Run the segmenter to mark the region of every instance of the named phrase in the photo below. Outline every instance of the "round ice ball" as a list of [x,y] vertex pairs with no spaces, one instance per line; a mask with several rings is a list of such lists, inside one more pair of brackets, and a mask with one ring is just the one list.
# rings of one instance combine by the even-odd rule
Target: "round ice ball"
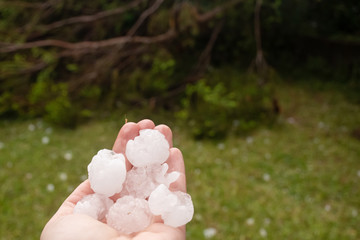
[[78,201],[74,208],[74,213],[87,215],[95,219],[100,221],[104,219],[109,209],[114,203],[111,199],[102,195],[98,194],[94,193],[96,194],[92,194],[84,196],[80,201]]
[[168,188],[171,183],[176,181],[180,175],[179,172],[175,172],[167,173],[168,165],[165,163],[161,165],[159,164],[154,164],[149,166],[143,167],[134,167],[129,171],[127,173],[126,179],[123,186],[123,190],[126,190],[128,194],[138,198],[142,198],[144,199],[148,197],[155,188],[161,184],[165,184]]
[[192,218],[194,213],[194,209],[192,201],[190,195],[181,191],[171,192],[164,184],[160,184],[150,195],[148,200],[149,204],[150,211],[155,215],[161,215],[162,219],[164,220],[164,224],[174,227],[178,227],[190,222]]
[[161,215],[172,210],[176,205],[178,201],[176,195],[171,192],[164,184],[160,184],[150,195],[148,200],[149,204],[150,211],[155,215]]
[[143,230],[150,225],[153,217],[149,209],[148,202],[144,199],[135,198],[131,196],[125,196],[118,199],[114,205],[110,208],[108,213],[106,216],[107,224],[122,233],[129,234]]
[[112,151],[107,149],[103,149],[98,152],[93,158],[91,162],[88,166],[88,172],[90,184],[95,193],[102,194],[108,197],[120,192],[126,177],[126,173],[125,158],[122,154],[118,154]]
[[128,195],[134,196],[134,197],[143,199],[147,198],[150,194],[156,187],[157,186],[153,179],[153,178],[149,173],[149,169],[146,168],[148,167],[134,167],[129,171],[127,172],[127,176],[125,181],[124,184],[124,190],[127,190]]
[[177,191],[173,193],[177,196],[178,202],[174,208],[169,212],[165,212],[162,216],[163,221],[164,219],[164,224],[174,227],[178,227],[186,224],[186,223],[190,222],[193,217],[194,212],[194,208],[191,197],[189,194],[179,191]]
[[165,162],[169,156],[170,152],[169,151],[169,144],[164,135],[157,130],[151,129],[144,129],[139,132],[140,135],[134,138],[134,140],[129,140],[126,146],[126,156],[132,165],[136,167],[142,167],[154,164],[161,164]]

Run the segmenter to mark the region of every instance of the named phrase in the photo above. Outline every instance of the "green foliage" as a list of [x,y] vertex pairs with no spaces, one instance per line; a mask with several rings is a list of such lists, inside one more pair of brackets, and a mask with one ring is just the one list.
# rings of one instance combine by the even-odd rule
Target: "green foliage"
[[67,70],[71,72],[77,72],[78,70],[78,66],[75,64],[67,64],[66,67]]
[[4,92],[4,93],[0,95],[0,115],[5,115],[15,110],[15,112],[18,107],[17,108],[16,102],[12,102],[12,94],[9,92]]
[[12,74],[18,71],[26,68],[32,65],[31,64],[31,63],[27,61],[26,56],[22,54],[18,53],[19,54],[14,54],[11,59],[5,60],[0,62],[0,74],[4,76],[11,74]]
[[129,81],[130,89],[147,98],[155,96],[160,96],[166,93],[169,88],[173,82],[173,76],[176,65],[175,59],[173,57],[166,49],[160,48],[153,53],[144,55],[142,58],[141,64],[131,73],[129,77]]
[[182,37],[181,44],[185,47],[193,48],[196,44],[196,38],[199,34],[200,32],[198,24],[194,16],[194,12],[196,12],[196,10],[194,6],[190,3],[189,2],[185,2],[182,6],[181,10],[178,17],[179,19],[179,30],[182,35]]
[[179,113],[179,116],[189,123],[190,126],[195,137],[218,137],[227,131],[227,127],[229,112],[232,112],[236,106],[236,102],[233,98],[232,94],[227,95],[227,92],[222,83],[219,83],[213,87],[206,85],[205,80],[201,80],[196,84],[187,86],[186,97],[183,102],[184,110]]
[[32,86],[28,97],[30,104],[29,111],[32,116],[44,116],[45,119],[52,123],[68,127],[73,127],[77,124],[77,120],[78,114],[76,105],[72,104],[69,96],[67,83],[62,82],[56,83],[52,80],[54,73],[53,69],[50,67],[43,71],[38,75],[37,80]]
[[46,113],[44,117],[49,121],[56,124],[61,125],[68,127],[73,127],[77,125],[76,119],[77,115],[76,114],[76,107],[71,104],[68,94],[68,89],[66,83],[60,83],[52,86],[51,91],[53,94],[54,98],[46,103],[45,108]]
[[[271,96],[269,86],[261,87],[257,85],[256,76],[249,74],[241,74],[238,72],[226,68],[213,71],[203,79],[194,84],[188,85],[186,91],[186,95],[183,101],[183,110],[178,113],[178,116],[188,122],[191,127],[194,136],[199,138],[208,137],[212,138],[225,136],[229,130],[240,134],[244,134],[252,130],[265,122],[271,122],[274,118],[271,108],[270,101]],[[226,78],[223,77],[226,73]]]
[[182,6],[181,10],[179,14],[179,28],[180,32],[183,32],[188,31],[194,36],[199,34],[199,27],[194,16],[194,12],[197,11],[193,5],[188,2],[185,2]]
[[86,98],[90,99],[94,99],[98,100],[101,95],[101,88],[98,86],[94,85],[86,86],[80,91],[80,96]]
[[157,12],[150,17],[149,22],[147,27],[148,31],[151,35],[155,35],[164,33],[168,30],[169,26],[169,19],[170,15],[168,10],[161,10]]
[[[51,90],[52,90],[52,86],[53,80],[52,80],[54,73],[53,69],[52,67],[48,67],[39,73],[37,77],[36,82],[33,84],[29,93],[29,102],[34,106],[39,106],[40,110],[42,107],[49,99],[53,98]],[[37,115],[39,112],[35,110],[33,114]]]

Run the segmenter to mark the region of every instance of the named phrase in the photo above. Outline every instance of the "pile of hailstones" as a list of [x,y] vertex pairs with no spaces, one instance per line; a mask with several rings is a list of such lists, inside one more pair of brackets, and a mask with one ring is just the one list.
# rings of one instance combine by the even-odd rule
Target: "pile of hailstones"
[[[140,135],[127,142],[125,154],[127,158],[133,166],[132,170],[126,171],[125,158],[123,154],[118,154],[110,150],[104,149],[99,151],[93,158],[91,162],[88,166],[88,175],[91,187],[95,193],[86,196],[77,203],[74,209],[74,213],[86,214],[100,221],[105,222],[110,226],[122,233],[129,234],[138,232],[145,229],[152,223],[154,216],[161,216],[165,224],[174,227],[178,227],[187,223],[192,219],[194,211],[193,203],[189,194],[179,191],[172,192],[169,189],[170,184],[176,181],[181,174],[175,171],[168,173],[168,165],[166,162],[170,154],[169,145],[163,134],[156,130],[150,129],[140,130]],[[109,198],[116,194],[120,196],[115,203]]]

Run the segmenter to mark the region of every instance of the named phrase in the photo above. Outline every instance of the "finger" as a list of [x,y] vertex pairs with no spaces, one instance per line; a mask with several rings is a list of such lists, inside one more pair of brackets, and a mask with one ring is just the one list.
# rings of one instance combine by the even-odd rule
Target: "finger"
[[156,126],[154,129],[159,131],[164,135],[167,140],[169,144],[169,145],[171,149],[173,145],[172,140],[172,133],[171,129],[166,125],[163,124]]
[[[186,183],[185,166],[182,153],[181,152],[178,148],[171,148],[170,151],[170,155],[168,161],[167,159],[167,163],[169,167],[168,172],[177,171],[180,173],[179,178],[169,186],[170,191],[178,191],[187,192],[186,187]],[[179,229],[184,235],[186,231],[186,225],[176,228]]]
[[168,172],[171,172],[176,171],[180,173],[179,177],[175,182],[170,185],[170,190],[173,191],[179,191],[186,192],[186,184],[185,167],[183,157],[181,151],[177,148],[171,148],[170,151],[170,155],[166,163],[167,163],[169,167]]
[[120,130],[113,146],[113,151],[115,152],[124,154],[126,161],[126,167],[127,171],[131,169],[132,165],[131,164],[127,159],[125,154],[125,150],[127,142],[131,139],[134,139],[137,135],[138,137],[140,128],[136,123],[130,122],[124,125]]
[[155,127],[155,126],[154,122],[148,119],[145,119],[140,121],[136,124],[139,126],[140,130],[145,129],[154,129]]
[[134,138],[139,135],[139,127],[136,123],[130,122],[122,126],[122,127],[120,130],[113,146],[113,151],[117,152],[118,153],[125,153],[126,144],[128,141],[129,140]]

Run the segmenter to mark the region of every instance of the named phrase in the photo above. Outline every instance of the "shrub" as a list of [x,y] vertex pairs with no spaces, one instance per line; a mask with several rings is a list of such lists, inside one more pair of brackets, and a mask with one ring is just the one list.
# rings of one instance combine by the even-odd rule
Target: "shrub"
[[200,138],[208,137],[213,138],[224,137],[230,130],[235,133],[240,134],[245,134],[264,123],[271,123],[274,119],[275,115],[272,111],[269,85],[261,87],[257,85],[256,76],[251,74],[243,74],[227,68],[215,70],[208,74],[201,80],[193,84],[187,86],[186,93],[182,103],[183,108],[177,115],[190,125],[191,130],[195,137]]

